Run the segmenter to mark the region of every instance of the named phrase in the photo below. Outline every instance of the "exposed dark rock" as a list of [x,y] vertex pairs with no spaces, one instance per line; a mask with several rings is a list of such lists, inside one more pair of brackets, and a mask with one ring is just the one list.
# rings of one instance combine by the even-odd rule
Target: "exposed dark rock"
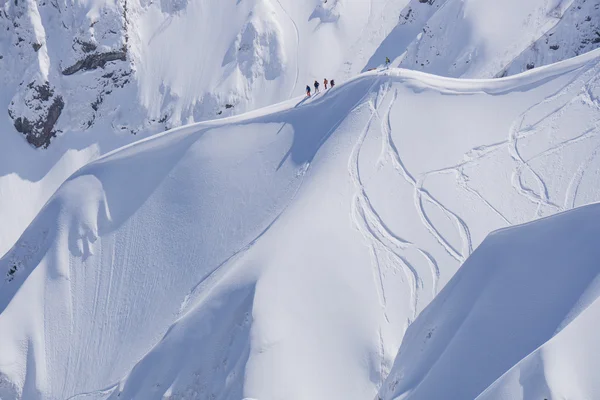
[[526,66],[527,70],[530,70],[536,67],[535,66],[533,63],[528,63]]
[[102,96],[98,96],[96,100],[93,102],[92,102],[91,106],[94,111],[97,111],[99,107],[100,103],[101,105],[103,101],[103,97]]
[[552,45],[548,47],[552,50],[557,50],[559,49],[559,45],[558,44],[554,44],[556,45]]
[[39,50],[42,46],[42,44],[38,43],[33,43],[32,46],[35,52],[39,51]]
[[26,136],[26,140],[35,147],[48,147],[50,141],[56,134],[54,127],[61,114],[65,104],[61,95],[56,96],[48,81],[40,85],[32,82],[27,85],[27,89],[31,92],[29,96],[24,103],[26,109],[35,110],[34,114],[18,115],[19,112],[14,110],[15,103],[11,102],[8,112],[13,121],[15,129]]
[[35,83],[34,82],[30,82],[27,86],[30,90],[31,89],[35,90],[36,94],[35,96],[34,94],[34,99],[38,100],[47,101],[53,96],[54,92],[51,88],[49,84],[49,82],[46,82],[42,85],[35,85]]
[[84,53],[89,53],[94,51],[98,48],[97,47],[94,43],[88,42],[77,42],[80,44],[82,51],[86,52]]
[[231,104],[225,104],[225,108],[228,109],[235,107]]
[[71,75],[81,70],[92,70],[100,67],[103,68],[106,63],[112,61],[126,61],[127,54],[126,49],[124,49],[117,51],[113,51],[102,53],[97,53],[91,54],[87,56],[83,59],[78,61],[73,65],[69,67],[62,71],[63,75]]
[[53,128],[61,114],[64,107],[64,102],[61,96],[57,96],[49,107],[46,115],[41,117],[35,122],[30,121],[25,117],[19,117],[15,119],[14,124],[16,130],[26,135],[27,142],[38,148],[43,146],[45,149],[49,146],[51,138],[53,138],[56,134]]

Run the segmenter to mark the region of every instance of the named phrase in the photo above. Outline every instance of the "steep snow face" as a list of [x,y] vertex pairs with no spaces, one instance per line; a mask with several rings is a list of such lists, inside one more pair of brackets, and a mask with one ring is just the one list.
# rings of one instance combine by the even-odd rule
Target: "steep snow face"
[[489,236],[464,264],[449,283],[409,328],[391,373],[380,394],[381,399],[415,399],[432,398],[475,399],[598,398],[600,389],[595,372],[598,365],[597,323],[600,316],[598,306],[600,273],[598,245],[600,206],[596,204],[521,226],[498,231]]
[[500,80],[465,81],[442,78],[404,70],[379,71],[364,75],[310,98],[299,98],[241,116],[187,126],[132,144],[84,167],[63,184],[11,250],[0,261],[0,397],[12,399],[152,399],[215,398],[358,399],[373,398],[389,373],[405,331],[490,231],[531,220],[600,199],[597,177],[598,128],[599,52],[562,63]]

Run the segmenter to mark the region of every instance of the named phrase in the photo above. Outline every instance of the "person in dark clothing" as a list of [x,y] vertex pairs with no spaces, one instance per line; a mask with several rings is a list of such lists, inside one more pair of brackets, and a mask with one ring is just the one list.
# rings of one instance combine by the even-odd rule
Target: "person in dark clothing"
[[387,57],[386,56],[385,62],[385,66],[389,66],[391,62],[389,58]]
[[319,93],[319,83],[316,79],[314,83],[315,93]]
[[311,88],[308,84],[306,87],[306,93],[309,98],[311,95]]
[[335,85],[335,83],[334,79],[331,79],[330,84],[330,86],[332,89]]

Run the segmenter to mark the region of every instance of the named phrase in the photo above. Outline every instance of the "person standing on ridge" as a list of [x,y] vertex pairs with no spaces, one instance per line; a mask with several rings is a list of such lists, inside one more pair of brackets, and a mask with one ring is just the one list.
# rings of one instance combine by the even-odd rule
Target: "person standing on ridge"
[[319,82],[316,80],[315,79],[314,86],[315,90],[315,94],[318,93],[319,93]]
[[385,60],[385,65],[386,67],[390,65],[391,62],[389,58],[387,56]]
[[329,83],[327,79],[325,77],[324,82],[324,87],[327,91],[328,82]]
[[311,89],[309,85],[306,86],[306,91],[307,97],[310,97],[311,95]]
[[331,79],[330,84],[332,89],[335,85],[335,83],[334,79]]

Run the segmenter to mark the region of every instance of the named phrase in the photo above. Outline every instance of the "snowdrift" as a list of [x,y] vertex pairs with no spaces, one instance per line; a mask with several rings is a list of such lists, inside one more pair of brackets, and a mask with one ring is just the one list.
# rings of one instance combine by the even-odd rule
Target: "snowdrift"
[[121,148],[82,168],[64,183],[9,252],[0,261],[0,399],[158,399],[211,398],[362,399],[375,397],[390,371],[406,330],[490,231],[529,221],[600,199],[597,172],[598,131],[599,52],[503,80],[455,80],[402,70],[374,71],[311,98],[298,98],[244,115],[182,127]]
[[600,205],[594,204],[514,228],[507,228],[491,234],[471,256],[443,290],[408,329],[394,367],[381,393],[381,399],[421,399],[425,398],[482,399],[597,398],[600,392],[596,373],[599,346],[597,338],[599,283],[600,273],[598,239],[599,233]]

